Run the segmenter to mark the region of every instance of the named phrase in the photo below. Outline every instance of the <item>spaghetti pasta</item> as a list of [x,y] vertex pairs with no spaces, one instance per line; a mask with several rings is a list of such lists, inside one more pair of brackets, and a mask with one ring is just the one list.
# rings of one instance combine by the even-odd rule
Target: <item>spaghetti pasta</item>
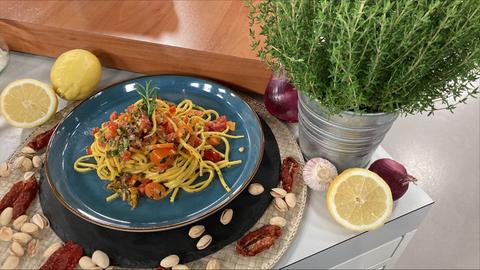
[[129,202],[133,209],[137,206],[139,196],[146,196],[152,199],[158,200],[170,195],[170,203],[174,201],[180,190],[191,193],[200,192],[210,185],[216,176],[225,190],[229,193],[230,189],[223,176],[222,169],[241,164],[242,160],[229,160],[230,146],[229,140],[244,137],[231,134],[235,129],[235,123],[227,120],[225,116],[220,116],[215,110],[205,109],[196,105],[188,98],[176,105],[149,94],[150,87],[148,82],[145,87],[136,87],[144,90],[140,93],[143,98],[131,105],[121,114],[113,112],[110,117],[110,121],[103,123],[101,127],[92,131],[94,139],[86,154],[78,158],[73,165],[74,169],[80,173],[95,171],[100,179],[109,181],[107,188],[114,193],[105,198],[109,201],[119,198]]

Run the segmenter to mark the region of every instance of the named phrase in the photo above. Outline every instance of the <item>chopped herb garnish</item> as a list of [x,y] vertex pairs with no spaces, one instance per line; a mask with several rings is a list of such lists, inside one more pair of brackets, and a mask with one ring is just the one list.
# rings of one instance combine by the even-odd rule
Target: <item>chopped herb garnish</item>
[[119,151],[118,149],[114,149],[114,150],[107,151],[107,156],[112,157],[117,156],[119,155]]
[[168,155],[164,157],[160,160],[160,163],[165,163],[169,157],[169,155]]

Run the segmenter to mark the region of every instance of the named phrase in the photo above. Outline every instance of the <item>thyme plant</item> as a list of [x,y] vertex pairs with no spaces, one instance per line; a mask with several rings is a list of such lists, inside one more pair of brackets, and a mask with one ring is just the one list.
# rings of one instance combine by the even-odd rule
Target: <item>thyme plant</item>
[[458,103],[465,103],[466,99],[477,95],[479,88],[472,83],[480,78],[480,1],[476,0],[347,0],[265,0],[261,2],[248,1],[252,47],[274,72],[283,67],[296,88],[312,98],[316,99],[332,113],[344,111],[367,112],[399,112],[407,114],[427,112],[431,113],[439,109],[453,110]]

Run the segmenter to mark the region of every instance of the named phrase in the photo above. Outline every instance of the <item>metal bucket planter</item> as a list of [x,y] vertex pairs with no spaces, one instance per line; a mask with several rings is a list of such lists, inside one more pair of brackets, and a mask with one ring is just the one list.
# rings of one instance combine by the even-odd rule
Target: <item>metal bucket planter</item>
[[375,151],[398,116],[398,113],[375,113],[361,114],[350,112],[346,112],[336,115],[329,115],[318,101],[312,100],[303,94],[299,92],[299,143],[305,157],[309,159],[315,157],[322,157],[327,159],[335,165],[340,172],[347,168],[358,167],[366,167]]

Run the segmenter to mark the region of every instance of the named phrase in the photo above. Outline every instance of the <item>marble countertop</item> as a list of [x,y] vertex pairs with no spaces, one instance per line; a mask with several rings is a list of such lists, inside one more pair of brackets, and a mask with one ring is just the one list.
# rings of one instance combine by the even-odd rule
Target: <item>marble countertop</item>
[[[298,232],[292,244],[277,265],[278,269],[302,260],[337,244],[357,236],[358,234],[347,231],[335,223],[327,211],[324,193],[314,192],[309,192],[308,200],[303,219]],[[50,69],[53,62],[51,58],[19,53],[12,53],[7,67],[0,75],[0,89],[3,89],[11,81],[22,78],[32,78],[48,82]],[[432,203],[432,199],[419,187],[412,184],[408,191],[402,199],[396,202],[391,218],[392,220]],[[2,118],[0,118],[0,137],[2,141],[0,153],[0,162],[5,161],[18,145],[33,130],[25,129],[19,129],[8,126]],[[101,88],[120,81],[140,76],[141,74],[105,68],[99,86]],[[380,146],[374,155],[373,160],[390,155]],[[66,101],[59,101],[59,110],[66,105]],[[297,129],[296,125],[288,126],[294,133]],[[261,99],[258,95],[256,98]]]

